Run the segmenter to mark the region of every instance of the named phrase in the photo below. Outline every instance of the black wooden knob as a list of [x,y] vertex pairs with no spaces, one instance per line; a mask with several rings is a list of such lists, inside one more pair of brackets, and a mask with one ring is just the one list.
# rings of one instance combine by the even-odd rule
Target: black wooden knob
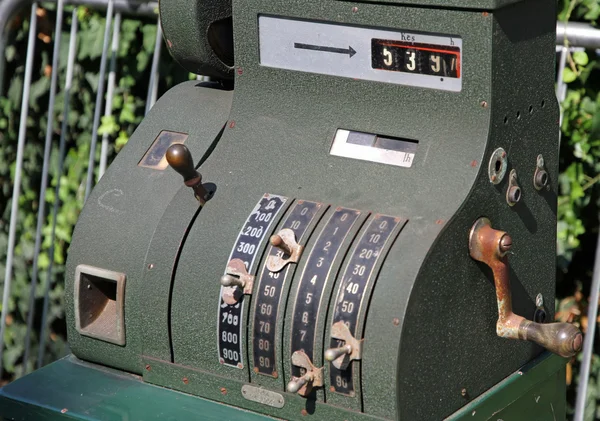
[[168,149],[166,153],[166,157],[168,164],[184,178],[184,181],[188,181],[200,175],[195,169],[195,168],[192,156],[188,148],[182,144],[173,144]]

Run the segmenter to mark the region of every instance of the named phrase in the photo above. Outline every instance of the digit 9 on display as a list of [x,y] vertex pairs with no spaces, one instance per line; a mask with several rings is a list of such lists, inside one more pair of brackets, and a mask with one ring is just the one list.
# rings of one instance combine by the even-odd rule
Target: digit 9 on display
[[382,70],[436,76],[454,78],[461,78],[460,48],[456,46],[451,46],[431,44],[409,43],[391,40],[377,39],[372,39],[371,43],[372,47],[372,68]]

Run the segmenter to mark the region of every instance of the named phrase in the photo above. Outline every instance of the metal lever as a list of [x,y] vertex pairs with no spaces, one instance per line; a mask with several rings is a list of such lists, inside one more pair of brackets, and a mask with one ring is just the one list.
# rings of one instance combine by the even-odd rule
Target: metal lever
[[361,359],[362,342],[354,338],[347,325],[342,321],[338,321],[332,325],[331,332],[331,338],[340,340],[345,342],[345,345],[337,348],[331,348],[326,351],[324,357],[326,361],[330,361],[334,367],[341,370],[345,370],[351,361]]
[[191,154],[188,148],[182,144],[173,144],[167,149],[166,156],[167,161],[170,166],[183,177],[185,185],[193,189],[195,197],[199,202],[202,207],[210,197],[210,193],[202,184],[202,176],[195,168]]
[[489,266],[493,272],[498,304],[498,312],[499,316],[496,327],[497,335],[504,338],[526,340],[534,342],[552,352],[566,358],[574,356],[581,349],[583,338],[581,333],[577,327],[568,323],[556,323],[542,324],[531,321],[513,313],[507,253],[512,246],[512,238],[505,232],[493,229],[490,222],[487,218],[479,218],[470,230],[469,245],[470,254],[472,258]]
[[294,231],[288,228],[286,228],[281,230],[270,238],[270,242],[272,246],[280,249],[284,254],[279,253],[268,257],[266,265],[268,270],[275,273],[280,271],[289,263],[296,263],[298,262],[303,251],[304,247],[296,242]]
[[307,371],[302,377],[292,377],[287,386],[287,391],[291,393],[297,393],[300,395],[305,397],[309,395],[313,388],[323,386],[323,368],[318,368],[313,365],[309,357],[302,351],[295,351],[292,355],[292,364]]
[[223,291],[223,298],[224,302],[230,305],[236,304],[243,294],[251,295],[255,277],[247,272],[245,264],[241,259],[232,259],[227,266],[226,273],[220,278],[220,282],[223,287],[225,287]]

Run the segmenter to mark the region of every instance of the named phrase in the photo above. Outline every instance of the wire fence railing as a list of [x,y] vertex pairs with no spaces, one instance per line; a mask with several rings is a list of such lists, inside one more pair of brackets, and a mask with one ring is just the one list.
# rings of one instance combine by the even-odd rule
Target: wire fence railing
[[[53,116],[57,93],[62,26],[65,3],[105,9],[106,16],[104,36],[94,113],[85,191],[85,199],[96,182],[94,178],[96,163],[95,155],[103,103],[105,116],[111,115],[116,71],[116,51],[119,41],[119,31],[122,13],[137,16],[157,16],[157,2],[134,3],[122,0],[91,1],[71,0],[57,0],[51,72],[51,82],[47,112],[48,116],[43,157],[33,260],[33,264],[27,320],[27,328],[24,347],[24,360],[29,361],[35,307],[34,303],[39,271],[38,266],[42,240],[42,231],[46,214],[45,208],[51,150],[53,146],[54,126]],[[26,134],[32,73],[35,59],[38,3],[33,1],[30,13],[20,118],[10,215],[9,230],[2,298],[2,310],[0,318],[0,374],[2,371],[5,333],[13,275],[13,262],[16,244],[16,234],[23,169],[24,147],[27,140]],[[77,8],[72,10],[69,50],[64,90],[63,116],[68,115],[70,102],[78,27]],[[3,0],[0,4],[0,78],[0,86],[4,78],[7,21],[24,7],[24,1]],[[146,114],[156,101],[158,89],[158,69],[162,40],[159,24],[152,61],[150,82],[147,91]],[[49,290],[53,259],[50,259],[46,278],[36,368],[42,367],[45,347]],[[58,173],[62,174],[64,160],[68,118],[63,118],[60,132]],[[102,177],[107,165],[109,135],[102,134],[98,178]],[[55,190],[52,214],[51,244],[54,244],[58,208],[60,204],[58,183]],[[49,255],[53,257],[54,251],[51,245]],[[27,364],[23,364],[23,375],[27,370]],[[110,65],[107,72],[107,62],[110,53]],[[112,43],[109,42],[112,32]]]
[[[115,90],[117,65],[117,53],[123,16],[158,19],[158,3],[153,1],[103,0],[54,0],[56,15],[49,94],[47,109],[48,118],[44,144],[31,277],[29,291],[26,333],[23,346],[23,361],[29,361],[31,352],[31,338],[34,327],[36,290],[39,280],[39,258],[43,237],[42,231],[47,213],[45,200],[49,183],[48,176],[55,132],[53,118],[59,84],[60,50],[65,6],[81,6],[101,10],[105,15],[105,25],[94,110],[87,169],[85,180],[80,180],[85,187],[84,197],[87,197],[93,186],[104,173],[108,164],[110,138],[106,132],[98,134],[102,118],[113,115],[113,97]],[[29,100],[36,45],[38,3],[19,0],[1,0],[0,5],[0,97],[5,93],[4,81],[6,65],[4,52],[7,45],[8,24],[13,16],[30,6],[27,46],[21,103],[9,227],[0,321],[0,373],[2,373],[5,334],[13,276],[13,261],[17,244],[17,223],[21,190],[21,180],[24,169],[24,149],[27,139],[26,124],[30,107]],[[600,48],[600,31],[590,26],[574,23],[557,23],[557,75],[556,94],[559,101],[564,101],[568,89],[563,80],[563,72],[568,63],[569,55],[578,50]],[[72,9],[66,72],[63,87],[62,121],[60,125],[58,145],[58,174],[63,173],[66,149],[66,136],[69,129],[67,116],[69,112],[74,70],[77,59],[75,52],[78,35],[77,7]],[[582,421],[592,356],[596,323],[590,323],[585,339],[577,401],[575,420]],[[158,98],[159,64],[163,42],[160,24],[157,24],[152,60],[149,67],[150,75],[146,93],[145,114],[149,111]],[[45,342],[48,336],[47,327],[47,318],[53,259],[49,260],[43,287],[43,300],[38,352],[35,365],[38,369],[44,363]],[[598,309],[598,292],[600,288],[600,237],[592,283],[588,320],[596,320]],[[60,206],[59,183],[55,185],[51,212],[50,248],[49,255],[53,257],[58,211]],[[26,374],[29,366],[25,363],[20,374]],[[100,155],[96,156],[98,139],[100,142]]]

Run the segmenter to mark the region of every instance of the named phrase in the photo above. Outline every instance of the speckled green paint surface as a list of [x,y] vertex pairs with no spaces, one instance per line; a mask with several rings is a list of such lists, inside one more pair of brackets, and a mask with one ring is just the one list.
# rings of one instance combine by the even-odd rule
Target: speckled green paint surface
[[[490,270],[469,258],[467,243],[470,227],[479,216],[489,216],[494,227],[510,232],[514,246],[510,258],[514,308],[517,313],[532,318],[536,294],[543,293],[549,320],[553,316],[557,170],[558,108],[554,95],[554,4],[547,0],[524,0],[485,14],[480,9],[496,9],[512,1],[472,1],[467,8],[415,7],[398,2],[356,3],[337,1],[233,0],[236,52],[236,83],[231,114],[221,101],[213,117],[207,109],[195,110],[205,99],[195,97],[190,85],[177,88],[160,101],[90,197],[95,201],[112,188],[128,192],[121,222],[95,203],[85,209],[77,229],[69,262],[71,277],[76,264],[87,263],[128,273],[126,312],[127,346],[120,348],[69,333],[77,356],[135,372],[144,371],[144,380],[235,405],[244,404],[234,394],[226,398],[216,386],[238,388],[251,379],[247,352],[243,370],[220,365],[217,353],[217,311],[221,276],[240,228],[262,194],[270,193],[409,219],[383,263],[367,312],[362,361],[362,400],[318,394],[315,419],[329,419],[343,408],[362,408],[368,416],[415,421],[446,418],[543,352],[532,344],[498,338],[495,333],[497,306]],[[449,35],[463,39],[463,90],[458,93],[267,68],[259,65],[258,14]],[[193,197],[185,195],[178,174],[164,172],[164,185],[134,167],[159,128],[207,133],[188,143],[194,153],[213,141],[225,120],[229,121],[219,141],[199,169],[206,181],[217,185],[217,192],[189,226],[196,209]],[[420,140],[413,167],[409,169],[329,156],[329,147],[338,128]],[[524,198],[515,208],[506,205],[507,178],[495,187],[487,178],[487,161],[497,146],[508,151],[509,170],[516,169]],[[289,326],[293,302],[287,300],[284,333],[279,337],[284,378],[272,386],[280,394],[287,379]],[[283,411],[264,406],[247,408],[293,420],[306,407],[308,401],[293,395]],[[543,154],[550,177],[550,189],[537,192],[532,183],[537,154]],[[298,285],[303,260],[294,275],[291,291]],[[319,337],[326,341],[323,319],[317,323]],[[168,267],[177,258],[177,269],[173,277]],[[187,372],[196,380],[180,384]],[[192,43],[194,31],[181,38]],[[148,271],[148,263],[157,263],[156,270]],[[174,364],[170,364],[169,334]],[[420,3],[438,7],[436,0]],[[147,372],[146,363],[158,367]],[[557,405],[565,398],[556,393]],[[170,250],[161,256],[161,246]]]

